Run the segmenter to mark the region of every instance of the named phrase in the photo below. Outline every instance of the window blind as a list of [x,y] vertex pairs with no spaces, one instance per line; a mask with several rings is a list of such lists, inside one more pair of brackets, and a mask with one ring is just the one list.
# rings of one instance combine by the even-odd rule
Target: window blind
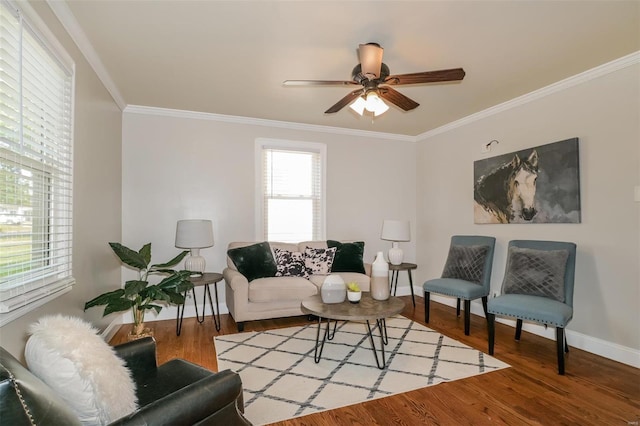
[[263,226],[264,238],[269,241],[296,242],[321,239],[324,233],[323,227],[322,172],[322,156],[320,151],[310,150],[309,151],[265,146],[262,150],[262,160]]
[[67,64],[56,55],[42,36],[30,24],[21,11],[10,3],[2,1],[0,5],[0,250],[0,313],[10,312],[67,288],[73,284],[72,271],[72,114],[73,66]]

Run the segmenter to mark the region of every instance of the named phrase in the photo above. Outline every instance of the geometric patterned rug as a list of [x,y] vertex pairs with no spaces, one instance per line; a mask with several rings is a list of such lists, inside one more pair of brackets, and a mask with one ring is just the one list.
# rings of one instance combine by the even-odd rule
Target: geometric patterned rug
[[[230,369],[240,373],[244,390],[245,416],[255,425],[261,425],[366,401],[432,385],[445,381],[452,381],[505,368],[509,365],[402,316],[386,319],[388,343],[385,347],[386,367],[383,371],[377,368],[364,322],[339,322],[334,339],[325,343],[320,362],[316,365],[314,358],[317,321],[311,321],[308,325],[260,332],[250,332],[214,337],[219,371]],[[375,343],[379,348],[380,340],[376,336]]]

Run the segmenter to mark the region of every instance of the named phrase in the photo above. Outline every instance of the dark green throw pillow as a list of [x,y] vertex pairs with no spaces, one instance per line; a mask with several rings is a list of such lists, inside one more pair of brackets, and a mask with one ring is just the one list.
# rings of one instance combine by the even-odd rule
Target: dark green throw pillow
[[272,277],[276,276],[277,268],[270,246],[267,241],[248,246],[229,249],[227,253],[240,273],[246,277],[249,282],[258,278]]
[[365,274],[365,270],[363,262],[364,248],[364,242],[341,243],[341,242],[333,240],[328,240],[327,244],[329,248],[336,247],[337,249],[331,270],[331,272],[355,272]]

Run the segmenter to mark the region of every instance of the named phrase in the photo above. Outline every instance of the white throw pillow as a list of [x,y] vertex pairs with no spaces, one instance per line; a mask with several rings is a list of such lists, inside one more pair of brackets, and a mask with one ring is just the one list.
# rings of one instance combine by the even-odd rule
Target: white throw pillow
[[29,369],[65,400],[78,416],[81,422],[86,425],[105,425],[129,414],[137,409],[137,400],[134,383],[124,361],[116,355],[115,351],[97,334],[97,330],[81,319],[57,315],[44,317],[30,327],[30,336],[25,349],[25,356]]

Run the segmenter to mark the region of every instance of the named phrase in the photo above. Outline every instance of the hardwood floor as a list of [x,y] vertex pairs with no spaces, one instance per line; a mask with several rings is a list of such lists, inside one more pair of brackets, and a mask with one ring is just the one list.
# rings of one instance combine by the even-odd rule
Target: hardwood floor
[[[466,424],[549,425],[571,424],[588,425],[640,425],[640,370],[573,348],[566,357],[566,376],[558,376],[555,342],[523,331],[521,342],[514,341],[514,328],[497,323],[495,357],[511,365],[510,368],[461,380],[446,383],[356,405],[276,423],[281,426],[374,425],[462,425]],[[217,362],[212,340],[214,334],[231,334],[236,332],[236,325],[229,315],[222,315],[222,328],[217,333],[210,315],[203,324],[198,324],[194,318],[185,319],[180,337],[175,334],[176,322],[168,320],[148,323],[154,329],[158,348],[158,362],[163,363],[173,358],[184,358],[217,372]],[[456,318],[454,308],[432,302],[429,327],[477,349],[487,352],[487,332],[485,318],[472,315],[470,336],[465,336],[463,330],[463,317]],[[255,331],[299,325],[307,322],[307,316],[250,322],[246,324],[245,331]],[[410,297],[406,295],[404,316],[424,324],[424,306],[422,298],[416,296],[416,308],[412,306]],[[124,343],[129,326],[124,325],[112,339],[111,344]]]

